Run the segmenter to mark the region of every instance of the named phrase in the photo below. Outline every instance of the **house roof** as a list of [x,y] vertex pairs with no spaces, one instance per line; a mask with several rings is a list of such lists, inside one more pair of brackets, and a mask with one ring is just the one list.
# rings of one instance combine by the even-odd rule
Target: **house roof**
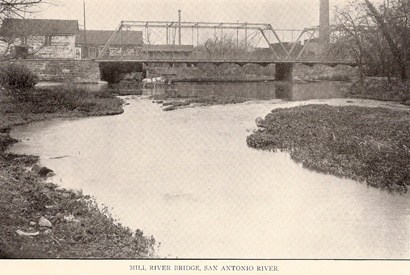
[[143,47],[143,51],[154,52],[190,52],[194,51],[194,49],[193,45],[144,45]]
[[0,35],[7,36],[15,36],[19,37],[24,36],[28,36],[63,35],[72,35],[76,34],[79,28],[77,20],[66,20],[44,19],[4,19],[3,23],[0,29]]
[[[85,40],[85,31],[87,35],[86,40],[87,44],[94,45],[105,45],[113,34],[115,31],[105,30],[91,30],[83,31],[85,30],[79,30],[76,36],[76,45],[84,44]],[[143,37],[141,31],[120,31],[111,43],[111,45],[122,45],[120,44],[129,45],[143,45]]]

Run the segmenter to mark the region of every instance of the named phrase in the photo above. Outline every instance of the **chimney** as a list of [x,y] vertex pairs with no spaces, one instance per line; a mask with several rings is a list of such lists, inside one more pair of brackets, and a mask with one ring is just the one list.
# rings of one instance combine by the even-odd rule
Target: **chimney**
[[329,0],[320,0],[320,10],[319,31],[319,42],[321,50],[324,50],[328,45],[330,41],[330,26],[329,5]]

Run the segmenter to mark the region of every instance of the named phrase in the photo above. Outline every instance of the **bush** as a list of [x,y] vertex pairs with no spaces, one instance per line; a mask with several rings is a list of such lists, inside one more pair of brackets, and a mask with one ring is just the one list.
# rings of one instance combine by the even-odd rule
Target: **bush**
[[322,76],[318,76],[317,78],[318,80],[327,81],[336,81],[345,82],[349,82],[351,81],[351,77],[345,74],[335,74],[328,76],[329,75]]
[[18,64],[8,64],[0,68],[0,84],[5,88],[10,90],[21,89],[28,89],[33,88],[38,81],[38,77],[25,66]]
[[377,100],[398,101],[403,103],[410,100],[410,85],[407,83],[391,83],[384,81],[379,81],[369,81],[364,84],[359,83],[352,86],[350,92],[351,96]]

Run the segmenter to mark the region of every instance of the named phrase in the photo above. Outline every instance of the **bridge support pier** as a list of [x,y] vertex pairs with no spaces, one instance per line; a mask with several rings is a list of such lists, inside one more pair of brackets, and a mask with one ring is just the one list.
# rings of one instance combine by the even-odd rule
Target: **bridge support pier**
[[275,80],[288,81],[292,81],[293,77],[293,63],[277,63],[275,66]]

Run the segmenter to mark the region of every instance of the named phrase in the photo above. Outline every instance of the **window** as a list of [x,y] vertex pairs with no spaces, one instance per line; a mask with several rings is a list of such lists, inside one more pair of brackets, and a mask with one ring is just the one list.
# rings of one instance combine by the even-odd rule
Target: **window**
[[50,46],[51,45],[52,37],[53,36],[45,36],[45,44],[46,46]]
[[121,54],[121,48],[112,47],[110,48],[109,49],[109,55],[112,56],[120,56]]
[[97,56],[97,48],[95,47],[89,47],[89,58],[96,58]]
[[135,54],[135,50],[132,48],[128,48],[127,51],[127,55],[130,55],[131,56]]

